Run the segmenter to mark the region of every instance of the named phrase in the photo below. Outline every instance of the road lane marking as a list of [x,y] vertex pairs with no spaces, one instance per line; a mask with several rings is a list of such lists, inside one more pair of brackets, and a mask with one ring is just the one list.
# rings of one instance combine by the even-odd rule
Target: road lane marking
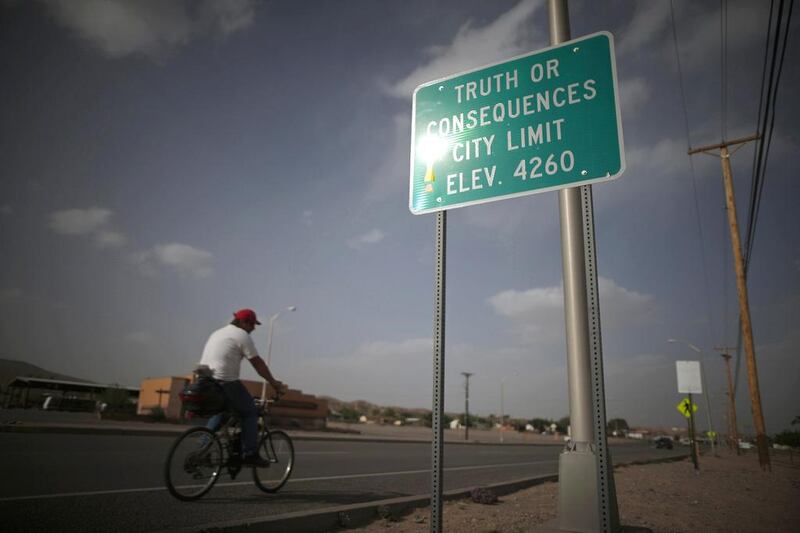
[[[167,491],[166,486],[143,488],[77,492],[11,497],[0,497],[0,503],[30,500],[109,495],[131,493]],[[430,473],[430,469],[413,470],[389,472],[325,476],[289,479],[288,483],[295,483],[380,477],[385,476],[416,475],[426,473]],[[444,472],[451,472],[497,468],[506,468],[544,464],[557,463],[558,459],[554,460],[510,463],[488,465],[466,466],[444,468]],[[214,487],[231,487],[253,485],[252,481],[245,482],[232,482],[224,483],[218,482]]]
[[297,451],[294,455],[341,455],[350,454],[350,452],[342,451]]
[[[360,474],[314,477],[294,479],[289,479],[288,483],[293,483],[317,481],[335,480],[378,477],[385,476],[410,475],[425,473],[430,473],[430,469],[414,470],[393,472]],[[558,459],[554,460],[527,462],[472,466],[452,467],[444,468],[444,472],[449,472],[495,468],[514,467],[527,466],[541,464],[558,463]]]

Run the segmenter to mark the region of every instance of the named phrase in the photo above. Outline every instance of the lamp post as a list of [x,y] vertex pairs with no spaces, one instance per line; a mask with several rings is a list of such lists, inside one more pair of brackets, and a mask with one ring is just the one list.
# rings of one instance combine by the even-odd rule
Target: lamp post
[[716,448],[715,444],[716,438],[716,433],[713,428],[710,401],[710,391],[707,386],[705,378],[705,372],[702,360],[702,357],[705,355],[702,349],[691,343],[680,339],[668,339],[668,343],[682,343],[700,355],[701,382],[704,390],[704,395],[706,403],[707,420],[708,426],[708,431],[712,433],[711,441],[712,453],[716,457]]
[[[283,311],[270,315],[269,322],[268,338],[267,357],[267,367],[270,367],[271,361],[272,342],[273,338],[274,324]],[[261,398],[263,402],[266,397],[266,380],[262,384],[262,391]],[[290,306],[286,307],[285,311],[292,312],[296,311],[296,306]]]

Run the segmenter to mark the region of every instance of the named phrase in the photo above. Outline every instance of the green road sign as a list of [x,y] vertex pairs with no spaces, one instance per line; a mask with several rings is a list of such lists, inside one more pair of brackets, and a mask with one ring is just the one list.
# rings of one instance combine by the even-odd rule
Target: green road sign
[[601,32],[472,71],[423,84],[414,92],[409,206],[412,213],[419,214],[609,180],[618,177],[625,169],[612,34]]
[[682,400],[676,407],[680,413],[684,415],[686,418],[690,418],[691,415],[697,412],[698,406],[694,402],[690,402],[688,397]]

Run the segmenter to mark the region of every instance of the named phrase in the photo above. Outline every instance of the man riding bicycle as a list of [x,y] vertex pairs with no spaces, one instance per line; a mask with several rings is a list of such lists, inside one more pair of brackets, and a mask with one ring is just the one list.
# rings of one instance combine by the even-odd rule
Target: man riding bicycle
[[[256,349],[250,334],[260,323],[252,309],[242,309],[235,312],[231,323],[211,334],[205,346],[200,364],[208,366],[216,380],[220,383],[225,397],[227,406],[238,414],[241,419],[242,465],[261,467],[269,466],[269,462],[260,457],[257,450],[258,424],[258,413],[252,397],[239,379],[241,360],[246,357],[258,374],[272,385],[279,395],[289,389],[285,384],[275,379]],[[215,432],[223,421],[225,413],[218,413],[208,420],[207,428]]]

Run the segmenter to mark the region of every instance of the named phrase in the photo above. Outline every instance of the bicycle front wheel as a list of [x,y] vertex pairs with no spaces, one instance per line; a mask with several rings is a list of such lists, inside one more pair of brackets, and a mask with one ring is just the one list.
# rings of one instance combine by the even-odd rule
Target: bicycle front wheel
[[209,491],[217,480],[224,461],[223,451],[220,442],[212,431],[203,427],[195,427],[184,432],[175,442],[169,452],[165,466],[165,479],[168,490],[175,498],[185,501],[191,501],[199,498]]
[[277,492],[288,480],[292,472],[294,461],[294,448],[290,438],[284,431],[272,431],[262,437],[258,449],[259,456],[270,463],[269,467],[261,468],[253,468],[253,476],[255,484],[262,490],[269,493]]

